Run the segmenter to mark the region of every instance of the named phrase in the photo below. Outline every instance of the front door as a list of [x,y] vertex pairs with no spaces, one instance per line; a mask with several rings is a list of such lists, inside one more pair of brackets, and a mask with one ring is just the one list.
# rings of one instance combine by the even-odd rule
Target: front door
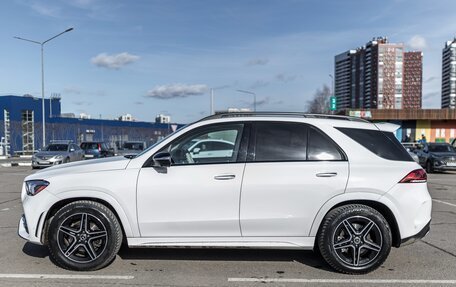
[[[158,152],[170,152],[174,164],[166,168],[158,168],[151,165],[142,168],[138,178],[137,191],[138,199],[137,203],[139,227],[142,237],[218,237],[240,236],[239,215],[239,205],[240,191],[245,164],[245,153],[239,152],[241,144],[245,145],[242,140],[244,128],[244,124],[217,124],[198,128],[187,133],[172,142]],[[207,143],[221,141],[230,143],[231,149],[227,154],[225,145],[223,153],[215,151],[212,155],[192,157],[192,153],[189,149],[200,141]]]

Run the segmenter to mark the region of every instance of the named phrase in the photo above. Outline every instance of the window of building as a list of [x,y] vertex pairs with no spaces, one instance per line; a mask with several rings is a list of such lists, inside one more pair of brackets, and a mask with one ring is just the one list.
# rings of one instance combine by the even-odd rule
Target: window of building
[[32,154],[34,150],[34,111],[32,110],[23,110],[21,114],[22,124],[22,149],[24,153],[28,154]]

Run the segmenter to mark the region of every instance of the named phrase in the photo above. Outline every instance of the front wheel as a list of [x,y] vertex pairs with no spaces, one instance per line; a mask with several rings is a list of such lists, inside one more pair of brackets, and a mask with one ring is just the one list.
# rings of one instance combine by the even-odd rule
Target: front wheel
[[351,204],[336,208],[330,211],[324,219],[321,226],[317,239],[319,248],[322,256],[329,265],[339,272],[350,274],[364,274],[374,270],[380,266],[386,259],[390,251],[392,243],[392,237],[389,225],[385,218],[376,210],[368,206],[357,204]]
[[100,269],[106,266],[112,262],[120,248],[122,241],[122,231],[119,223],[114,213],[107,207],[99,203],[85,200],[70,203],[58,210],[51,220],[48,231],[48,247],[52,258],[55,263],[61,267],[72,270],[83,271],[88,271]]

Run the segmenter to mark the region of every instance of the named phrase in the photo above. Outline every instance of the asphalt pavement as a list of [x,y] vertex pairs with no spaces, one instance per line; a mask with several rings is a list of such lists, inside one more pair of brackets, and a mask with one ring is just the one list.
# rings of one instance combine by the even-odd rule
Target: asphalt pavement
[[433,217],[430,234],[418,242],[398,249],[393,248],[388,259],[378,270],[366,275],[356,276],[339,274],[330,269],[325,262],[311,251],[202,249],[122,249],[114,262],[106,268],[95,272],[73,272],[56,267],[49,259],[48,248],[27,243],[17,236],[17,226],[22,210],[20,199],[20,189],[24,177],[33,172],[30,167],[0,167],[0,286],[167,286],[342,286],[456,286],[456,173],[442,173],[429,175],[429,187],[433,200]]

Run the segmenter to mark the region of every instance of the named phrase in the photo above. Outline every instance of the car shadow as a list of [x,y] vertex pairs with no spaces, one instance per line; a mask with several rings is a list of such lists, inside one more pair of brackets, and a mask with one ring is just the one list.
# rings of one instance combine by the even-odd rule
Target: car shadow
[[[156,260],[197,261],[232,261],[255,262],[296,262],[310,267],[327,271],[334,272],[323,260],[320,255],[312,251],[292,250],[247,249],[191,248],[128,248],[124,244],[117,255],[124,260]],[[29,243],[25,243],[22,249],[23,253],[31,257],[42,258],[50,257],[48,247]]]
[[249,249],[191,248],[129,248],[123,245],[118,254],[122,259],[129,260],[168,260],[207,261],[228,261],[263,262],[267,261],[292,262],[297,262],[311,267],[328,271],[335,272],[323,260],[320,255],[312,251],[292,250]]
[[29,256],[33,257],[42,258],[49,257],[49,252],[47,247],[45,246],[38,245],[27,242],[28,243],[25,243],[22,249],[23,253]]

